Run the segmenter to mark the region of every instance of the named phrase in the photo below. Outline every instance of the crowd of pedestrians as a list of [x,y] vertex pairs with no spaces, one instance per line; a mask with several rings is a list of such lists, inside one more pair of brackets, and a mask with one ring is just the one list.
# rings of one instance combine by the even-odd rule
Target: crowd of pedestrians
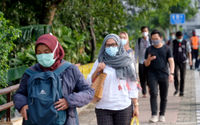
[[[170,83],[174,83],[174,96],[184,96],[184,91],[186,68],[187,62],[189,62],[190,69],[199,70],[200,58],[200,43],[199,38],[193,30],[190,41],[185,40],[182,32],[181,31],[170,33],[171,36],[169,40],[165,42],[162,33],[156,29],[149,33],[149,28],[146,26],[141,27],[141,37],[137,39],[133,50],[130,46],[129,37],[126,32],[120,32],[119,35],[115,34],[108,34],[103,40],[100,51],[91,71],[86,80],[84,78],[77,67],[63,59],[65,53],[57,38],[51,34],[46,34],[39,37],[35,45],[35,51],[38,63],[26,70],[21,80],[19,88],[14,96],[14,103],[16,108],[21,114],[23,118],[23,125],[78,125],[79,123],[76,108],[83,106],[91,102],[93,98],[99,96],[95,103],[96,103],[95,111],[98,125],[130,125],[131,119],[133,117],[139,117],[139,101],[138,101],[140,89],[142,94],[142,98],[147,98],[148,93],[150,96],[151,117],[149,118],[149,122],[165,122],[165,114],[167,105],[168,89]],[[159,94],[160,96],[160,108],[158,112],[158,104],[157,99]],[[94,84],[99,82],[95,88]],[[103,79],[102,74],[106,74]]]

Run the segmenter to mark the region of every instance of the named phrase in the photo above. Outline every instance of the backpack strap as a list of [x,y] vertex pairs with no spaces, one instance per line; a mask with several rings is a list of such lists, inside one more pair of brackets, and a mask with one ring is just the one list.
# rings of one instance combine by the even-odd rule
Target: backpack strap
[[139,38],[138,41],[138,47],[140,51],[140,47],[141,39],[143,38]]
[[31,68],[26,69],[25,73],[29,75],[30,76],[37,73],[39,72],[35,70],[34,71],[33,67],[29,67]]
[[65,61],[64,60],[61,64],[54,72],[56,75],[59,75],[66,69],[73,64],[70,63]]

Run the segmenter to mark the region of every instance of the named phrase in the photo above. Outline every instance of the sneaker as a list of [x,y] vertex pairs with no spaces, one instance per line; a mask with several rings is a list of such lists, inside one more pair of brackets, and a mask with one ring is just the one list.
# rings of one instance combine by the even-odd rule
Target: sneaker
[[174,96],[177,96],[178,95],[178,91],[175,91],[174,94]]
[[159,122],[165,122],[165,116],[162,116],[162,114],[159,118]]
[[152,123],[158,122],[158,116],[154,115],[153,115],[149,121],[150,122],[154,122]]

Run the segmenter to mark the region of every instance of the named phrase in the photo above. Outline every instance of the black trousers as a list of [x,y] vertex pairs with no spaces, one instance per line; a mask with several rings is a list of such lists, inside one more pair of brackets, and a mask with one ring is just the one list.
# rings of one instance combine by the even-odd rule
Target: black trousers
[[195,69],[198,68],[198,49],[196,50],[192,49],[192,59],[195,59]]
[[127,108],[123,110],[116,110],[118,111],[112,110],[96,109],[95,110],[96,115],[97,119],[97,124],[100,125],[130,125],[131,119],[133,115],[133,107],[132,105]]
[[147,70],[147,66],[146,68],[144,64],[139,64],[139,74],[140,82],[142,89],[142,93],[144,96],[147,92],[146,88],[147,84],[147,73],[148,75]]
[[165,115],[166,108],[167,104],[167,98],[168,92],[169,82],[168,77],[164,78],[156,78],[156,76],[151,75],[150,77],[149,75],[148,82],[150,90],[150,102],[152,115],[157,115],[158,106],[157,105],[158,88],[159,85],[160,99],[160,111],[159,115]]
[[[176,91],[179,91],[180,90],[180,94],[184,94],[184,87],[185,81],[186,67],[186,63],[179,63],[175,62],[175,68],[174,75],[175,73],[174,78],[174,84]],[[178,72],[180,69],[180,83],[179,81]],[[180,85],[180,88],[179,87]]]

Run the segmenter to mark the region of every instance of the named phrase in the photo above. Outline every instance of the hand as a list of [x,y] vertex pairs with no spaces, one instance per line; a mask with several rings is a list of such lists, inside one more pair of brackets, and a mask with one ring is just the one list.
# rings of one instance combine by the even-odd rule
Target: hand
[[170,74],[169,77],[169,82],[172,83],[173,83],[174,79],[174,76]]
[[106,66],[104,62],[100,62],[102,63],[99,63],[97,68],[97,72],[99,72],[103,71],[103,70],[105,67]]
[[153,55],[149,54],[147,60],[149,60],[151,63],[151,61],[156,59],[156,56],[151,56]]
[[20,111],[20,113],[25,120],[28,120],[27,113],[28,105],[25,105],[25,107],[24,105]]
[[140,107],[136,106],[134,108],[133,116],[139,117],[139,108]]
[[66,100],[67,99],[61,98],[63,99],[60,99],[54,104],[56,109],[58,110],[56,111],[65,110],[68,108],[68,104]]

